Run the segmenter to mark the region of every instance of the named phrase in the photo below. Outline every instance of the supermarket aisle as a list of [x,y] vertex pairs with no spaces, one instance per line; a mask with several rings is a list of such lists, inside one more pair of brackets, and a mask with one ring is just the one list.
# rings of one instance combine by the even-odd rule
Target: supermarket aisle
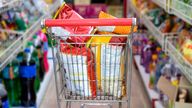
[[[133,76],[132,79],[133,77],[132,86],[132,103],[131,108],[150,108],[149,105],[149,103],[146,93],[145,93],[143,84],[140,82],[142,82],[140,77],[138,71],[137,72],[134,68]],[[54,76],[52,76],[51,80],[45,95],[41,105],[40,108],[55,108],[57,104],[56,101],[56,96],[55,87]],[[72,108],[79,108],[79,105],[74,105],[73,103]],[[114,104],[113,108],[117,108],[116,104],[115,106]],[[107,107],[102,107],[105,108]],[[62,108],[64,108],[63,106]],[[92,106],[91,108],[93,108]]]

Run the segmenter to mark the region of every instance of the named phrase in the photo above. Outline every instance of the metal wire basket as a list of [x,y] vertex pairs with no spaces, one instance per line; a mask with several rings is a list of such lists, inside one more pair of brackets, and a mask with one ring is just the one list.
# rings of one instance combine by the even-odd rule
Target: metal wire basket
[[[51,38],[56,41],[55,47],[52,48],[54,66],[55,80],[56,86],[58,107],[61,108],[61,101],[65,102],[66,108],[71,107],[71,102],[80,102],[82,103],[81,107],[83,108],[86,105],[106,105],[112,107],[111,103],[119,103],[119,107],[122,107],[122,103],[127,103],[127,107],[130,108],[131,90],[132,63],[132,32],[128,35],[92,35],[88,34],[74,35],[56,36],[52,31],[52,27],[75,26],[132,26],[131,32],[136,24],[136,18],[129,18],[125,19],[123,18],[121,19],[92,19],[70,20],[45,20],[41,23],[44,27],[48,27],[47,30],[48,33]],[[66,41],[66,38],[71,37],[86,37],[88,36],[101,38],[102,37],[124,38],[125,42],[114,42],[110,43],[104,42],[96,42],[84,43],[72,42],[70,43]]]

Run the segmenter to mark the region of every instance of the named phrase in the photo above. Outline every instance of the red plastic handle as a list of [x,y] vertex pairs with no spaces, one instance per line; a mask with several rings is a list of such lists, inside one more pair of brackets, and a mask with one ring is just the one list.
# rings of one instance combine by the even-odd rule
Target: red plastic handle
[[47,19],[42,22],[42,26],[51,27],[56,27],[71,26],[129,26],[136,25],[136,18],[120,18],[116,19]]

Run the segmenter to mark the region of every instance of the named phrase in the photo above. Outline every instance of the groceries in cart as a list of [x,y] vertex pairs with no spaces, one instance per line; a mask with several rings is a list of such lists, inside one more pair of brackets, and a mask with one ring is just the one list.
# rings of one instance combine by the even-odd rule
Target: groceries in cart
[[[87,37],[79,36],[75,36],[77,37],[71,36],[71,37],[68,35],[73,34],[89,34],[93,31],[93,27],[89,26],[66,26],[64,27],[54,27],[52,28],[52,32],[56,34],[54,35],[60,36],[64,36],[67,42],[74,43],[84,43],[88,41],[91,37],[92,36],[85,36]],[[68,5],[64,4],[63,4],[56,13],[54,17],[56,19],[83,19],[80,15],[70,8]],[[77,44],[75,45],[80,45],[80,46],[84,44]]]
[[[125,55],[126,54],[127,37],[120,37],[116,35],[122,35],[126,34],[128,36],[129,33],[137,31],[137,27],[132,28],[132,26],[100,26],[96,27],[90,26],[68,26],[66,27],[53,27],[52,30],[55,36],[62,37],[59,43],[60,47],[59,48],[61,57],[60,58],[62,62],[62,66],[64,69],[63,75],[65,80],[67,90],[73,94],[86,97],[90,97],[94,98],[98,96],[106,96],[104,95],[120,98],[126,95],[126,86],[125,79],[126,81],[125,66],[127,61]],[[83,19],[82,17],[68,6],[65,4],[56,12],[55,19]],[[101,11],[98,18],[116,18]],[[85,36],[83,35],[88,34]]]

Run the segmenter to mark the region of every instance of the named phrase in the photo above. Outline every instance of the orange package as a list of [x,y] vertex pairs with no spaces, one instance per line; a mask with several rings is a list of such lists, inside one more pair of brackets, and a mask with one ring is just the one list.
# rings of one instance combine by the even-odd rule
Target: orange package
[[[111,32],[119,34],[127,34],[131,33],[131,27],[133,26],[99,26],[98,29],[98,31],[102,31]],[[108,19],[106,18],[110,19],[113,18],[111,19],[117,18],[113,16],[102,11],[101,11],[99,15],[99,19],[105,18]],[[133,30],[133,32],[136,32],[137,30],[137,26],[135,26]]]

